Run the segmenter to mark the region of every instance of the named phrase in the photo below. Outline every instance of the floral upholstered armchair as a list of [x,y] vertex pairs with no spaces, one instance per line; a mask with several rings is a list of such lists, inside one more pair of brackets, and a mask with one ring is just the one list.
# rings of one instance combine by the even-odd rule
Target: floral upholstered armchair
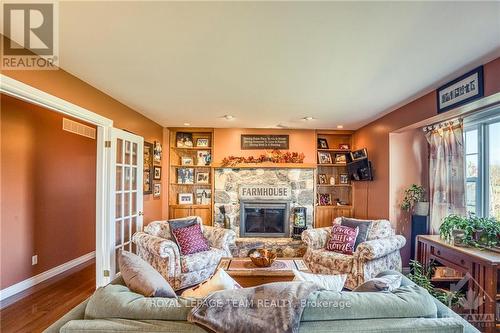
[[[351,290],[369,279],[374,278],[377,274],[386,270],[402,271],[402,262],[399,250],[406,244],[406,239],[402,236],[396,235],[389,221],[385,220],[373,220],[367,236],[367,241],[359,244],[352,255],[343,254],[326,250],[325,246],[332,228],[332,227],[319,228],[306,230],[302,234],[302,240],[308,245],[304,258],[304,260],[313,273],[324,274],[347,274],[347,278],[345,287]],[[338,224],[342,221],[340,217],[333,221]]]
[[137,254],[145,260],[157,270],[170,284],[176,290],[181,289],[195,285],[209,278],[214,272],[219,262],[222,257],[232,257],[230,247],[234,245],[236,235],[234,231],[230,230],[202,225],[201,218],[197,217],[188,217],[187,219],[197,218],[202,228],[203,235],[208,241],[210,250],[187,255],[181,255],[178,245],[172,238],[168,221],[158,221],[152,222],[145,227],[143,232],[138,232],[134,234],[132,239],[137,247]]

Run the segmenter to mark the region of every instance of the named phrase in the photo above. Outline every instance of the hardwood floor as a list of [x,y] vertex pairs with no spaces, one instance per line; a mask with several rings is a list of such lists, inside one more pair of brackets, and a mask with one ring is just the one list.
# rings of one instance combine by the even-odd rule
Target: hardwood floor
[[2,308],[0,311],[0,330],[2,333],[7,332],[41,332],[71,309],[90,296],[95,291],[95,261],[92,260],[44,282],[17,295],[12,296],[2,302]]

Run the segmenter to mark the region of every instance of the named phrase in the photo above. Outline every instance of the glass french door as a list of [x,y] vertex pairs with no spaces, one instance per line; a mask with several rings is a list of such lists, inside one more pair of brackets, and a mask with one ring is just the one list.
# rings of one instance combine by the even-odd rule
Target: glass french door
[[137,231],[142,230],[143,222],[143,153],[144,141],[142,137],[117,129],[113,128],[111,132],[111,188],[114,192],[111,196],[111,213],[109,232],[111,244],[110,248],[111,278],[119,271],[117,260],[117,255],[120,250],[135,252],[135,248],[131,239],[133,234]]

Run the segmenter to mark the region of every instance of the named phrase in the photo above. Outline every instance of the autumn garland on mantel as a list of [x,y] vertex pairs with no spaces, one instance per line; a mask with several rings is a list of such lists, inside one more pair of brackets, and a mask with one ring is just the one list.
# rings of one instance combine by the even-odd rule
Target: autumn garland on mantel
[[223,159],[222,164],[223,167],[234,166],[244,163],[262,163],[266,162],[277,163],[303,163],[305,156],[303,153],[293,152],[284,152],[277,150],[275,150],[267,154],[262,154],[257,157],[249,156],[251,157],[244,157],[230,156]]

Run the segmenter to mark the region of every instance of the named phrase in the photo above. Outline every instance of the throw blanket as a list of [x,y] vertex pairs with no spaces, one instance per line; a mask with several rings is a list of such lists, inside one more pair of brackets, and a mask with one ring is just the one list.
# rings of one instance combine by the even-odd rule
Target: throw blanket
[[200,305],[194,308],[188,316],[189,321],[217,333],[252,333],[256,332],[277,333],[294,333],[298,332],[303,309],[306,305],[308,296],[319,288],[316,284],[309,282],[276,282],[250,288],[220,291],[207,296]]

